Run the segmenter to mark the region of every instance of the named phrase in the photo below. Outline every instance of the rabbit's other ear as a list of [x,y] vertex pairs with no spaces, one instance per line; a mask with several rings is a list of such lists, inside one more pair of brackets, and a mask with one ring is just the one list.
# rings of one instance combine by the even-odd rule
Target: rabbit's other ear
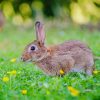
[[43,24],[41,22],[37,21],[35,24],[36,34],[37,42],[38,40],[40,44],[44,44],[45,40],[45,34]]

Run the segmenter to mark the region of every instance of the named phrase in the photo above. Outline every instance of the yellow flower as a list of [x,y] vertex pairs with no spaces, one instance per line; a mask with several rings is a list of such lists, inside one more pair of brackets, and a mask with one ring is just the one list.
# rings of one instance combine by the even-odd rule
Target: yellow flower
[[17,71],[16,73],[16,70],[12,70],[11,73],[12,75],[16,75]]
[[16,70],[12,70],[11,73],[12,75],[16,75],[17,71],[16,73]]
[[24,89],[21,91],[23,95],[26,95],[27,94],[27,90],[25,89]]
[[17,71],[15,70],[11,70],[13,71],[7,72],[7,73],[12,75],[16,75]]
[[2,78],[3,83],[4,82],[8,82],[9,80],[10,79],[6,76]]
[[93,72],[94,74],[98,74],[100,72],[98,70],[94,70]]
[[79,91],[74,88],[70,86],[68,86],[68,90],[69,90],[72,96],[78,96],[79,95]]
[[60,73],[62,76],[64,73],[64,72],[61,68]]
[[16,63],[16,58],[12,58],[14,59],[9,60],[14,63],[15,61]]

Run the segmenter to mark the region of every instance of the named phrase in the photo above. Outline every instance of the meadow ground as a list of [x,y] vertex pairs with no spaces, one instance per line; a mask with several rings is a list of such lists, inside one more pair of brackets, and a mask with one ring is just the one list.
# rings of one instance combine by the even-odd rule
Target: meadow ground
[[[95,63],[97,72],[96,70],[93,75],[94,76],[89,77],[81,73],[70,73],[66,75],[63,77],[52,77],[44,75],[41,70],[38,69],[35,64],[29,63],[24,63],[20,61],[20,57],[25,46],[34,39],[35,39],[35,35],[33,34],[34,29],[23,29],[8,25],[0,34],[0,100],[100,100],[100,61],[98,60],[97,59]],[[87,30],[82,30],[78,28],[74,28],[70,27],[66,29],[53,28],[55,29],[49,29],[46,33],[47,36],[46,41],[48,45],[58,44],[63,42],[66,40],[74,39],[77,40],[77,39],[85,42],[89,45],[93,52],[95,56],[100,56],[100,32],[96,31],[90,32]]]

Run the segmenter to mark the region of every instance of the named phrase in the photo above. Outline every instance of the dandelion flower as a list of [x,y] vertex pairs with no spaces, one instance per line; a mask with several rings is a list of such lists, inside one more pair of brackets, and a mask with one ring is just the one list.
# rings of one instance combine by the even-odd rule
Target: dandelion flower
[[72,96],[78,96],[79,95],[79,91],[74,88],[70,86],[68,86],[68,90],[69,90]]
[[17,71],[16,73],[16,70],[12,70],[11,73],[12,75],[16,75]]
[[12,58],[14,59],[9,60],[14,63],[15,61],[16,63],[16,58]]
[[21,91],[23,95],[26,95],[27,94],[27,90],[25,89],[24,89]]
[[64,72],[61,68],[60,73],[62,76],[64,73]]
[[94,74],[98,74],[100,72],[98,70],[94,70],[93,72]]
[[9,72],[6,72],[11,75],[16,75],[17,71],[15,70],[13,70]]
[[6,76],[2,78],[3,83],[4,82],[8,82],[9,80],[10,79]]

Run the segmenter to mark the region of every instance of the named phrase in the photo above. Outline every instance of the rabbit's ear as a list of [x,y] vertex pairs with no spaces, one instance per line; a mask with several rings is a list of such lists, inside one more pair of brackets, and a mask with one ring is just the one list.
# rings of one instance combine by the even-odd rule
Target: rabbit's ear
[[43,24],[41,22],[37,21],[35,24],[36,33],[36,37],[37,39],[40,43],[41,45],[41,43],[44,44],[45,40],[45,34]]

